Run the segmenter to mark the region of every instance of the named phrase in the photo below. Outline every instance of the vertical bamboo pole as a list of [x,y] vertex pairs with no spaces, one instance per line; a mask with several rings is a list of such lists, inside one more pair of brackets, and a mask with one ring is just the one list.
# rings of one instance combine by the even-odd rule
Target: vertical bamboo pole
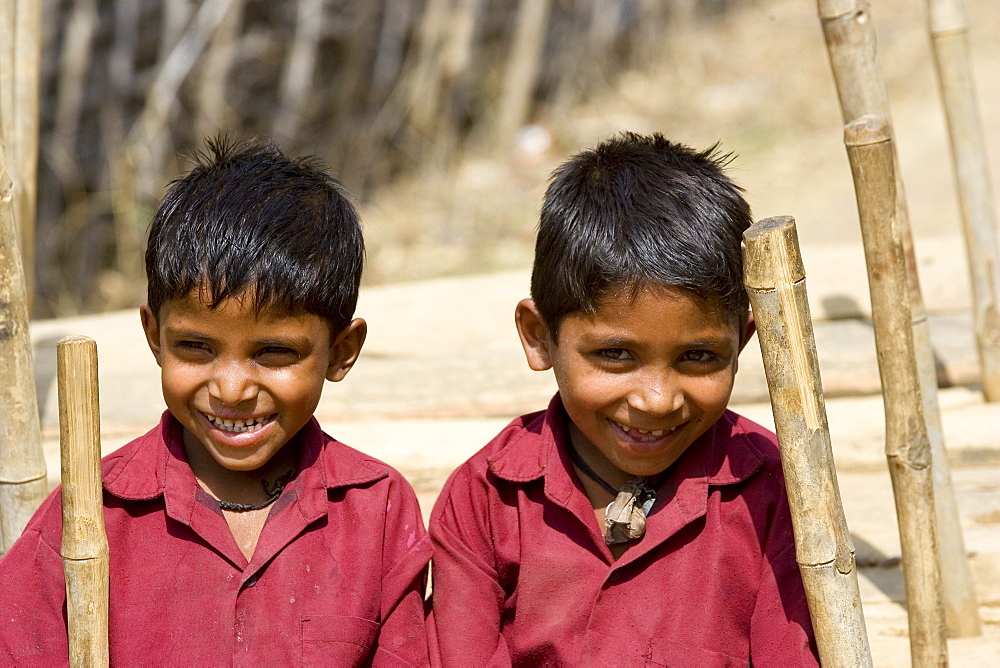
[[66,581],[70,666],[108,666],[108,612],[109,578],[108,545],[104,522],[103,497],[100,458],[100,419],[99,412],[96,343],[88,337],[72,336],[61,339],[57,345],[58,384],[62,477],[63,530],[61,551]]
[[913,329],[901,230],[896,220],[894,154],[887,120],[881,117],[865,116],[845,126],[845,141],[855,183],[869,278],[873,319],[884,401],[886,425],[886,451],[899,521],[910,630],[911,657],[913,666],[947,665],[946,625],[937,552],[930,439],[924,415],[922,393]]
[[984,397],[989,402],[1000,402],[1000,264],[1000,252],[998,248],[994,202],[984,141],[978,110],[967,38],[968,27],[962,0],[928,0],[929,14],[929,28],[942,100],[946,115],[966,243],[972,289],[974,325],[979,356]]
[[854,552],[843,510],[836,476],[802,264],[793,217],[786,216],[761,220],[744,233],[745,278],[760,340],[793,521],[797,560],[804,584],[822,666],[852,668],[872,665],[859,589]]
[[552,0],[521,0],[517,13],[517,22],[504,76],[504,84],[494,133],[494,147],[501,151],[507,150],[509,143],[528,116],[539,69],[549,22]]
[[41,2],[34,0],[10,0],[0,4],[0,138],[6,147],[9,174],[14,186],[13,191],[16,227],[21,251],[27,303],[29,314],[34,297],[34,259],[39,119],[39,78],[41,31]]
[[47,493],[46,468],[41,441],[31,344],[29,333],[25,282],[17,236],[12,183],[6,172],[3,146],[0,142],[0,380],[0,495],[0,555],[4,554],[19,536],[30,517]]
[[284,70],[279,87],[279,110],[274,122],[274,134],[289,145],[298,139],[299,129],[305,116],[305,112],[310,95],[314,88],[313,81],[319,55],[319,45],[323,31],[324,0],[298,0],[297,16],[294,34],[284,65]]
[[37,201],[37,176],[39,133],[40,63],[41,53],[41,2],[34,0],[17,0],[16,43],[16,114],[14,121],[17,151],[15,160],[18,167],[21,194],[18,209],[18,221],[26,287],[26,303],[31,314],[35,291],[35,236]]
[[[931,444],[935,503],[948,630],[952,637],[979,634],[979,621],[971,575],[965,549],[945,445],[938,402],[936,369],[930,339],[929,325],[921,293],[901,174],[896,168],[896,224],[900,231],[908,281],[913,333],[922,390],[923,412]],[[875,32],[867,3],[863,0],[818,0],[819,13],[845,124],[867,114],[890,118],[887,91],[878,58]]]

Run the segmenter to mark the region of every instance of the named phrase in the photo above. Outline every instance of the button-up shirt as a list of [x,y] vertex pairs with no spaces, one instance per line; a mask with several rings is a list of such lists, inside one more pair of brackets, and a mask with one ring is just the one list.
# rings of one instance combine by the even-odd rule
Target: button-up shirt
[[616,560],[604,541],[592,507],[567,455],[567,417],[557,396],[546,412],[519,417],[449,478],[434,508],[429,527],[435,547],[433,574],[433,622],[443,665],[588,665],[757,666],[815,666],[817,659],[805,594],[796,561],[791,522],[775,438],[769,431],[729,411],[671,466],[648,516],[645,535]]
[[[181,425],[167,412],[158,427],[106,457],[103,462],[104,505],[110,555],[109,658],[117,665],[354,665],[368,661],[383,666],[427,663],[423,594],[431,548],[412,489],[397,471],[324,435],[314,418],[300,432],[299,469],[272,507],[249,562],[239,548],[215,500],[200,488],[184,456]],[[56,665],[68,663],[64,575],[60,556],[61,530],[60,489],[41,505],[18,541],[0,563],[0,665]]]

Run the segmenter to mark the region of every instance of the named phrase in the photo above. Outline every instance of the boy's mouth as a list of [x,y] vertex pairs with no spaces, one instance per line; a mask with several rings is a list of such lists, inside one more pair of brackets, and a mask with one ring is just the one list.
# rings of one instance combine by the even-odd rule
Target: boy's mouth
[[678,430],[683,424],[668,429],[648,430],[644,430],[628,426],[613,420],[610,420],[617,428],[626,434],[631,438],[637,441],[646,443],[655,441]]
[[253,418],[233,420],[221,418],[207,414],[204,414],[210,423],[218,429],[231,433],[245,433],[257,431],[271,422],[276,418],[276,414],[271,414],[266,416]]

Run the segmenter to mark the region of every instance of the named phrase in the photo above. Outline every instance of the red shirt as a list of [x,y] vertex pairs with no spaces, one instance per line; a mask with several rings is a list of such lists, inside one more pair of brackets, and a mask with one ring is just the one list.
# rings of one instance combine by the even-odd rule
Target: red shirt
[[546,412],[523,416],[510,424],[493,441],[450,476],[433,510],[429,527],[435,546],[433,573],[433,628],[443,665],[592,665],[749,666],[818,666],[806,598],[796,562],[791,522],[775,438],[769,431],[729,411],[672,466],[648,518],[646,534],[616,561],[602,539],[592,507],[572,469],[565,447],[567,419],[557,395]]
[[[158,427],[106,457],[103,462],[105,516],[110,550],[110,660],[117,665],[349,665],[369,662],[379,665],[426,664],[427,650],[422,599],[431,548],[412,489],[397,471],[324,435],[314,418],[301,431],[300,469],[272,507],[249,564],[238,547],[216,502],[199,487],[184,457],[181,425],[166,412]],[[67,664],[64,579],[60,555],[61,531],[60,493],[57,489],[40,507],[17,542],[0,563],[0,665]]]

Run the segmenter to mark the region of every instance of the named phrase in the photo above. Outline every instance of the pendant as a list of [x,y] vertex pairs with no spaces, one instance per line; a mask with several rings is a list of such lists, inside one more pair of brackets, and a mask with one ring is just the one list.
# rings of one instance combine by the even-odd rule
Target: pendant
[[644,535],[646,527],[646,515],[652,507],[655,500],[655,492],[645,485],[645,477],[637,477],[626,482],[619,492],[615,500],[607,506],[605,514],[605,529],[604,536],[606,544],[611,545],[624,543],[640,538]]

